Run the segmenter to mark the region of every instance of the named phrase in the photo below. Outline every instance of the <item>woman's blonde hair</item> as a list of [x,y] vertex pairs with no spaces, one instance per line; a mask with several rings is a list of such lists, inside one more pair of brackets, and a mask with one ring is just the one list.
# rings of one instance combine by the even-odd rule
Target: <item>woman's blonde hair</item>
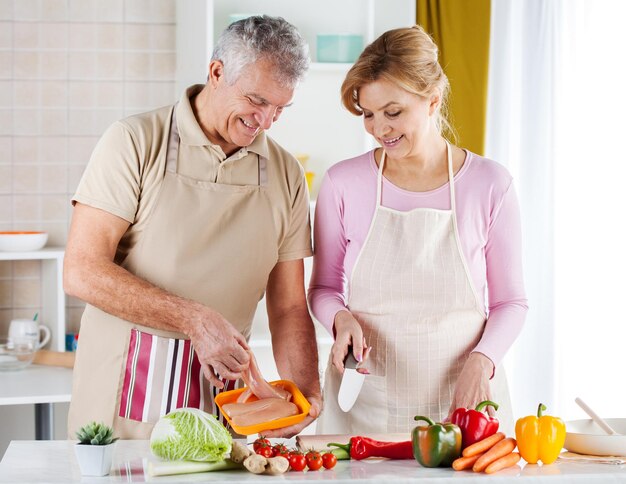
[[354,115],[362,115],[363,111],[359,103],[359,91],[366,84],[383,79],[393,83],[411,93],[427,98],[439,90],[440,104],[435,116],[436,127],[442,135],[454,136],[453,130],[447,119],[447,99],[449,91],[449,81],[438,61],[438,47],[422,27],[417,25],[409,28],[401,28],[387,31],[366,47],[347,74],[341,88],[342,104]]

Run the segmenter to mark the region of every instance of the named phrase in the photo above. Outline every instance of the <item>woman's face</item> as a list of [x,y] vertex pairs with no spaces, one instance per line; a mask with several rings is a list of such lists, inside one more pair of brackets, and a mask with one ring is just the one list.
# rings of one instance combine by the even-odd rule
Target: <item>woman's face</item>
[[437,132],[432,115],[437,107],[438,98],[434,96],[430,99],[411,93],[388,81],[381,79],[365,85],[359,90],[359,103],[363,111],[365,129],[376,139],[385,150],[389,157],[397,159],[419,154],[432,140],[432,135]]

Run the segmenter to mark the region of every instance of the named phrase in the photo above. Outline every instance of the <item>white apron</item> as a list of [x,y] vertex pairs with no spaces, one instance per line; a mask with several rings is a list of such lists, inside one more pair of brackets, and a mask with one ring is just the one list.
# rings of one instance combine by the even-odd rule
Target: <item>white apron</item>
[[[460,245],[458,234],[451,149],[448,144],[447,149],[451,210],[420,208],[404,212],[382,206],[382,175],[385,158],[384,150],[378,171],[376,208],[367,237],[353,269],[349,287],[348,308],[362,326],[366,343],[372,347],[367,366],[370,372],[352,409],[345,414],[338,406],[337,399],[341,376],[330,360],[325,375],[323,411],[318,421],[317,433],[358,435],[372,433],[404,433],[415,427],[414,415],[425,415],[438,422],[447,417],[458,376],[472,349],[476,346],[483,332],[486,316],[480,306]],[[512,428],[511,406],[504,372],[500,367],[491,383],[492,399],[501,405],[497,415],[503,429]]]
[[[263,295],[269,274],[278,260],[279,229],[272,215],[271,202],[267,192],[267,159],[258,157],[259,173],[257,184],[241,186],[197,180],[178,173],[179,138],[174,106],[169,136],[164,138],[165,145],[154,149],[167,149],[165,173],[157,202],[151,214],[148,226],[122,264],[130,272],[170,292],[199,302],[217,310],[248,339],[257,303]],[[112,426],[116,436],[125,439],[148,439],[155,422],[163,415],[179,407],[194,407],[218,415],[214,399],[218,392],[235,388],[240,382],[224,380],[224,390],[217,389],[204,378],[194,349],[186,335],[143,326],[108,314],[88,304],[81,320],[80,337],[74,374],[72,398],[68,420],[69,434],[72,439],[77,428],[93,420]],[[265,229],[251,234],[249,228],[259,226]]]

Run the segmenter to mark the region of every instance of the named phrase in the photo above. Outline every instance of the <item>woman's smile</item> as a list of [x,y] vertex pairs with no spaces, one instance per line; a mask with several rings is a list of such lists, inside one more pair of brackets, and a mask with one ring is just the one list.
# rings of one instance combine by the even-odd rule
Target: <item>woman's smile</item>
[[383,139],[382,138],[382,143],[385,148],[392,148],[396,146],[402,139],[405,135],[401,135],[393,138]]

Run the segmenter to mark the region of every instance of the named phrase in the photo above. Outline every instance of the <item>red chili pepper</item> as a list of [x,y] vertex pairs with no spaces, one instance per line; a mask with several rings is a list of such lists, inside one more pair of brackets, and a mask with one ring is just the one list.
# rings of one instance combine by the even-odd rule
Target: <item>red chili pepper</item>
[[499,405],[491,401],[483,401],[476,406],[475,410],[463,408],[459,408],[454,411],[451,417],[451,422],[459,426],[462,434],[462,447],[463,449],[474,443],[482,440],[497,432],[499,427],[499,423],[497,419],[493,418],[482,412],[483,408],[487,406],[492,406],[497,411]]
[[374,440],[370,438],[362,436],[355,436],[350,439],[349,444],[329,443],[328,446],[333,446],[344,450],[349,454],[352,459],[361,460],[370,457],[383,457],[393,459],[414,459],[412,445],[412,441],[396,442],[385,442]]

